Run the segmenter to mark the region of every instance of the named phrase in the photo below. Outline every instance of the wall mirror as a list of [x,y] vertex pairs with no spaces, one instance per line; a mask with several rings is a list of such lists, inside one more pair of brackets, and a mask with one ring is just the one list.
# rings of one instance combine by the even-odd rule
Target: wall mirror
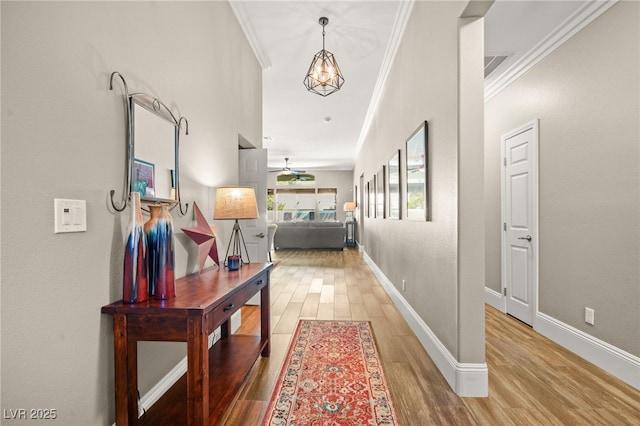
[[120,206],[116,205],[113,199],[115,191],[111,190],[111,200],[113,208],[117,211],[122,211],[126,206],[129,193],[138,192],[143,203],[169,203],[174,207],[178,205],[181,214],[186,214],[188,203],[184,211],[180,200],[179,179],[179,141],[181,125],[184,121],[188,135],[188,121],[183,117],[176,119],[174,114],[159,99],[145,93],[137,93],[129,95],[126,83],[120,73],[114,72],[111,76],[110,90],[112,87],[113,77],[117,75],[121,78],[124,85],[127,128],[127,145],[125,187],[126,193]]
[[176,172],[179,166],[176,161],[178,157],[177,152],[178,124],[171,113],[158,101],[144,94],[135,94],[130,96],[132,115],[132,143],[133,147],[132,164],[132,179],[130,183],[130,192],[139,192],[143,201],[154,201],[158,200],[173,202],[177,201],[175,188]]

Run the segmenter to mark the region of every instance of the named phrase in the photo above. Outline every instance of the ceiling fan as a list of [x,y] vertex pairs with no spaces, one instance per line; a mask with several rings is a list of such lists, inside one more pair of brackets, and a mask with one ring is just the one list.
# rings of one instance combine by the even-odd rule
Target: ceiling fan
[[279,182],[290,182],[290,183],[298,181],[315,181],[315,176],[307,173],[303,170],[295,170],[290,168],[288,164],[289,158],[285,158],[285,167],[281,169],[272,170],[269,172],[278,172],[276,180]]
[[292,175],[303,174],[307,172],[303,170],[295,170],[290,168],[288,164],[289,158],[285,158],[285,167],[281,169],[271,170],[269,171],[272,172],[279,172],[279,175]]

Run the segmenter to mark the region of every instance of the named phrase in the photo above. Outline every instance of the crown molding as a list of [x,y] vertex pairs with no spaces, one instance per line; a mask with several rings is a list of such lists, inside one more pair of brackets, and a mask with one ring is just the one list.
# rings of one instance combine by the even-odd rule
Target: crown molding
[[229,0],[229,4],[249,43],[260,65],[263,70],[269,69],[272,65],[270,60],[266,52],[259,42],[257,37],[250,22],[243,1],[235,1]]
[[485,103],[523,75],[556,49],[578,32],[589,24],[612,6],[620,0],[597,0],[586,3],[548,35],[525,54],[490,84],[485,87],[484,94]]
[[415,0],[401,1],[396,15],[390,38],[387,47],[373,92],[357,144],[355,149],[354,158],[357,158],[370,127],[381,96],[383,89],[402,39],[412,11]]

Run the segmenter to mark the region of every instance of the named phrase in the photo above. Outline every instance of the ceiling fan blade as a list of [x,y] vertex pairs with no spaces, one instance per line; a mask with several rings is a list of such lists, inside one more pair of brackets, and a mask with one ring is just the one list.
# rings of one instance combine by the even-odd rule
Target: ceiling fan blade
[[284,182],[305,181],[315,181],[315,176],[310,174],[302,173],[293,173],[289,174],[279,174],[276,178],[278,182]]
[[[289,158],[285,158],[285,167],[284,167],[280,169],[272,169],[268,171],[271,173],[275,172],[279,173],[278,177],[283,176],[294,176],[302,173],[303,174],[307,172],[304,170],[295,170],[290,168],[288,164]],[[279,179],[282,181],[285,179]],[[294,179],[289,179],[292,180],[296,180]]]
[[301,181],[315,181],[315,177],[314,175],[303,173],[295,174],[296,180]]

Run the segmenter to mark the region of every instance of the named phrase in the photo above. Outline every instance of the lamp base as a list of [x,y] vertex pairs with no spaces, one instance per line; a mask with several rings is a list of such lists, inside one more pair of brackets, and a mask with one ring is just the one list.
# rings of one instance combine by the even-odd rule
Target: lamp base
[[[224,266],[229,268],[231,270],[237,270],[236,262],[235,258],[239,259],[239,266],[250,263],[250,259],[240,226],[238,221],[236,218],[234,225],[231,238],[227,247],[224,259]],[[230,256],[229,253],[233,245],[233,249]],[[228,258],[235,257],[230,262]],[[244,258],[242,252],[242,248],[244,248]]]

